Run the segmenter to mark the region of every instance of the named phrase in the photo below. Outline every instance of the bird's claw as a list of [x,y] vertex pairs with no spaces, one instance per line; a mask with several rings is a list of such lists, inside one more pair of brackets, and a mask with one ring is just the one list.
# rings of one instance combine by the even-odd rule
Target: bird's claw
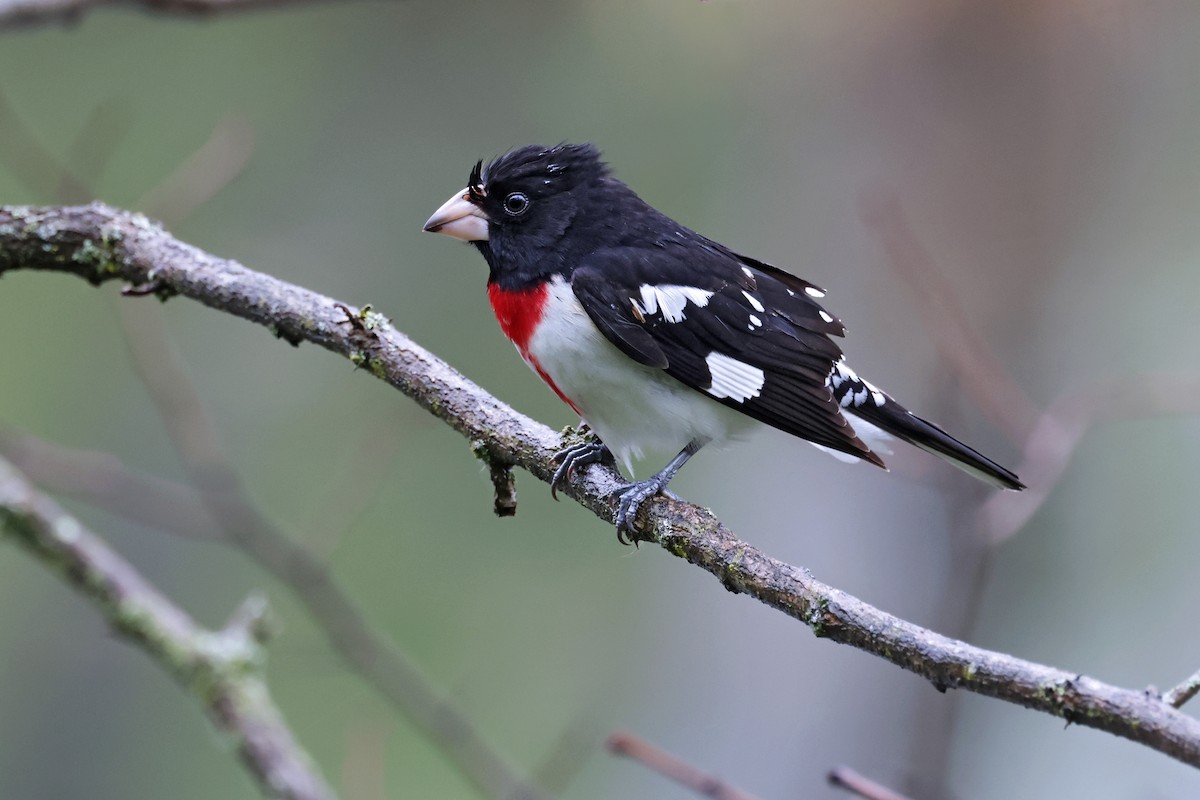
[[611,463],[613,459],[611,453],[605,445],[598,440],[593,439],[567,447],[557,453],[553,459],[560,462],[551,480],[550,484],[552,498],[557,499],[557,490],[563,488],[578,468],[595,463]]
[[611,493],[620,497],[615,522],[619,542],[626,545],[638,543],[631,536],[634,532],[634,525],[641,507],[644,502],[658,494],[663,490],[665,483],[656,477],[644,480],[624,484]]

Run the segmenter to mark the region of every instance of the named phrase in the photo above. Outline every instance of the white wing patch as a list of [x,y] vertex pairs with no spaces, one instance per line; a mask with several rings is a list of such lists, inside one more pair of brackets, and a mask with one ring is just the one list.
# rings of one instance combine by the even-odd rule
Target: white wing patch
[[763,370],[720,353],[713,351],[707,356],[706,361],[711,377],[711,386],[705,391],[717,398],[729,398],[739,402],[745,402],[748,398],[760,396],[765,380],[765,374]]
[[826,294],[824,291],[812,286],[805,287],[805,293],[811,297],[819,299],[823,298]]
[[673,323],[678,323],[685,319],[684,309],[689,301],[701,309],[707,305],[714,292],[687,286],[670,284],[652,285],[646,284],[639,287],[641,302],[636,298],[630,298],[643,315],[653,315],[661,309],[664,320]]

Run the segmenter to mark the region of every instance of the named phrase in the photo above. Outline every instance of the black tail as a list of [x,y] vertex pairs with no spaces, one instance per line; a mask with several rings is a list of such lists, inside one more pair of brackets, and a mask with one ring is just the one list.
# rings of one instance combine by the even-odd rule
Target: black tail
[[889,397],[885,396],[887,400],[878,406],[868,402],[858,407],[847,409],[850,413],[874,425],[893,436],[940,457],[962,470],[977,478],[1000,488],[1019,491],[1026,487],[1013,472],[1003,467],[951,436],[936,425],[913,414]]

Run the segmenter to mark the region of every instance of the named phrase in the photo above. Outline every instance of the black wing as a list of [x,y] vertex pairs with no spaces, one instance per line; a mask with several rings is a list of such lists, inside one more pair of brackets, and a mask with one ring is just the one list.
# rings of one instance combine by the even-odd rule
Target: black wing
[[[825,293],[809,283],[766,264],[736,255],[711,241],[661,242],[652,248],[635,246],[598,251],[572,273],[571,282],[575,294],[594,323],[625,354],[643,364],[662,369],[686,385],[767,424],[810,441],[883,465],[882,461],[852,432],[826,380],[842,352],[830,337],[844,335],[844,326],[815,301]],[[762,373],[761,387],[726,397],[714,392],[713,360],[729,366],[729,358]]]

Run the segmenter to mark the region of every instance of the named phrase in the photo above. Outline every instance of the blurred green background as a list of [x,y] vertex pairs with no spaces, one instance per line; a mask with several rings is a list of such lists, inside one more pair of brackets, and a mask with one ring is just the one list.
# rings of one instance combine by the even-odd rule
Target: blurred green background
[[[556,428],[575,421],[500,336],[484,298],[484,263],[467,247],[420,232],[421,222],[466,179],[471,164],[522,143],[593,140],[644,198],[694,229],[815,281],[851,331],[846,350],[857,370],[1003,463],[1016,466],[1036,413],[1067,391],[1125,379],[1147,399],[1087,433],[1058,481],[1022,474],[1049,497],[1025,527],[992,551],[978,545],[976,513],[988,492],[919,454],[897,454],[891,473],[839,463],[776,432],[697,459],[672,486],[765,550],[900,616],[994,648],[1129,687],[1168,687],[1200,667],[1196,476],[1200,397],[1180,391],[1171,375],[1200,372],[1200,156],[1200,4],[1188,2],[740,2],[327,3],[194,20],[105,8],[76,22],[0,31],[0,203],[59,202],[64,164],[103,201],[160,212],[183,241],[354,304],[368,303],[498,397]],[[565,798],[692,796],[600,746],[607,733],[626,728],[763,798],[834,797],[823,775],[840,762],[918,797],[1196,797],[1197,772],[1134,744],[988,699],[945,693],[873,657],[814,638],[808,630],[653,548],[620,548],[612,529],[522,474],[518,517],[494,518],[487,475],[459,436],[347,362],[183,300],[124,299],[70,277],[16,272],[0,283],[0,425],[62,446],[116,455],[130,469],[184,482],[188,478],[130,356],[130,343],[166,327],[248,490],[271,519],[322,556],[369,621],[390,637],[517,770]],[[87,605],[11,545],[0,550],[0,798],[254,798],[258,791],[196,707],[143,653],[114,638]],[[265,591],[285,628],[269,649],[271,686],[300,740],[347,799],[479,797],[446,757],[346,667],[288,590],[227,545],[167,535],[69,497],[64,501],[204,625],[219,626],[248,592]],[[871,212],[896,207],[971,327],[1030,403],[1015,425],[1000,423],[938,348],[947,306],[897,266],[896,243]],[[219,169],[178,172],[208,142]]]

